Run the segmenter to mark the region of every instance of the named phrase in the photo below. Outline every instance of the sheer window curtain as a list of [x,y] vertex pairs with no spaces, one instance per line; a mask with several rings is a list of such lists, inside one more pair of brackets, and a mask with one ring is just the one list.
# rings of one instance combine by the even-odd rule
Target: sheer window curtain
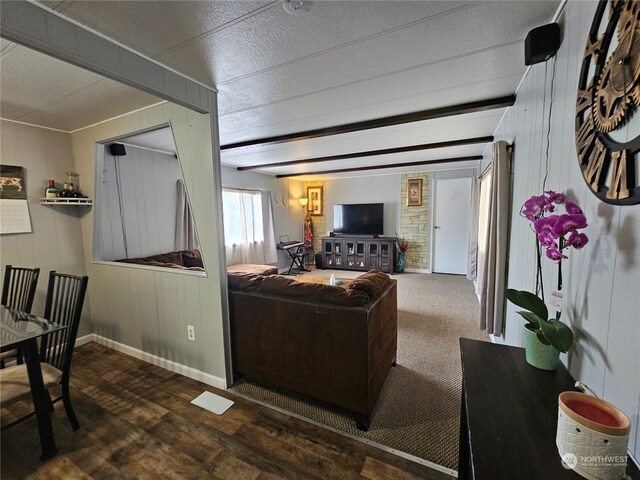
[[175,251],[188,250],[199,248],[198,242],[194,225],[194,221],[183,180],[177,180],[177,196],[176,219],[175,237],[174,246]]
[[223,189],[224,229],[227,264],[248,263],[261,264],[276,263],[277,259],[274,224],[270,192],[262,192],[255,190]]
[[470,215],[469,242],[467,265],[467,280],[475,281],[477,277],[478,247],[479,223],[480,211],[480,180],[476,175],[472,179]]
[[484,279],[484,259],[486,255],[486,250],[489,208],[489,195],[492,175],[491,174],[491,165],[483,173],[480,178],[479,220],[478,225],[478,243],[477,272],[475,282],[475,292],[480,300],[480,279]]
[[486,227],[485,247],[479,258],[481,274],[478,278],[478,289],[480,300],[480,328],[496,336],[502,336],[504,332],[504,314],[508,248],[511,195],[511,156],[506,141],[494,142],[492,159],[490,189],[488,193],[488,213]]

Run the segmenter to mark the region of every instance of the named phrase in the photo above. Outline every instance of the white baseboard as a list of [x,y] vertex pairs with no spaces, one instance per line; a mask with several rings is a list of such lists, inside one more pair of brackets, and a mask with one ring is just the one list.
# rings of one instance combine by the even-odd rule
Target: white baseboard
[[102,345],[138,359],[176,373],[223,390],[227,390],[227,384],[225,379],[187,366],[140,350],[96,334],[91,334],[77,339],[84,344],[93,341]]
[[405,272],[410,273],[419,273],[430,274],[432,273],[430,269],[410,268],[405,268]]
[[75,343],[75,347],[81,346],[91,342],[94,341],[94,334],[89,334],[81,337],[77,337]]

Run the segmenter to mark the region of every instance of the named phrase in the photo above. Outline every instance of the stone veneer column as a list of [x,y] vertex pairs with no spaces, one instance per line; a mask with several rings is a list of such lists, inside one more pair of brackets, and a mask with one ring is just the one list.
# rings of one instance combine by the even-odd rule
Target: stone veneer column
[[[429,268],[430,230],[430,173],[412,173],[410,174],[402,174],[401,179],[400,229],[398,233],[400,239],[405,238],[409,243],[409,247],[405,255],[406,268],[422,269],[425,270]],[[407,206],[407,179],[422,178],[422,206]]]
[[307,187],[323,186],[322,195],[323,215],[319,216],[312,216],[313,232],[313,249],[315,253],[322,251],[321,238],[327,235],[326,222],[326,212],[327,206],[325,202],[326,196],[324,189],[324,182],[313,181],[304,183],[304,196],[307,196]]

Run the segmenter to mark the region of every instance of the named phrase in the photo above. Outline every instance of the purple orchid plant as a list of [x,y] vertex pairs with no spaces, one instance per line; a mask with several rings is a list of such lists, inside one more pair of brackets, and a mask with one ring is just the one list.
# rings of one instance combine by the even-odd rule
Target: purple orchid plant
[[[587,226],[587,219],[578,205],[566,199],[565,194],[548,191],[540,196],[533,196],[525,202],[521,210],[521,215],[531,221],[539,243],[546,248],[546,256],[553,261],[559,261],[568,258],[562,251],[571,247],[580,250],[588,243],[588,237],[579,231]],[[546,216],[547,213],[554,213],[559,205],[564,205],[566,213]]]
[[[569,327],[560,321],[561,311],[557,312],[555,318],[549,319],[548,310],[544,302],[544,290],[542,280],[542,248],[544,248],[546,257],[558,264],[558,286],[560,290],[562,281],[561,268],[561,261],[568,258],[566,254],[571,247],[580,251],[589,241],[586,234],[579,230],[587,228],[587,219],[578,205],[566,199],[564,194],[546,190],[543,195],[530,197],[523,205],[520,214],[531,222],[536,236],[537,269],[536,274],[536,293],[511,289],[506,290],[506,296],[509,301],[527,310],[517,312],[527,321],[526,328],[535,332],[539,340],[546,345],[552,345],[562,352],[567,352],[573,343],[573,334]],[[566,213],[556,213],[562,205]]]

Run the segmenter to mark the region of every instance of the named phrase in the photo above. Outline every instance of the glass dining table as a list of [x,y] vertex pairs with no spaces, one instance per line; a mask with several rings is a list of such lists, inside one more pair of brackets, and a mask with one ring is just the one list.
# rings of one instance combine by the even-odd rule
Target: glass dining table
[[0,306],[0,351],[4,352],[17,348],[21,349],[27,370],[31,392],[37,423],[42,452],[41,461],[53,457],[57,452],[50,415],[48,396],[44,386],[39,357],[38,338],[48,335],[57,331],[66,329],[67,327],[33,315],[4,306]]

